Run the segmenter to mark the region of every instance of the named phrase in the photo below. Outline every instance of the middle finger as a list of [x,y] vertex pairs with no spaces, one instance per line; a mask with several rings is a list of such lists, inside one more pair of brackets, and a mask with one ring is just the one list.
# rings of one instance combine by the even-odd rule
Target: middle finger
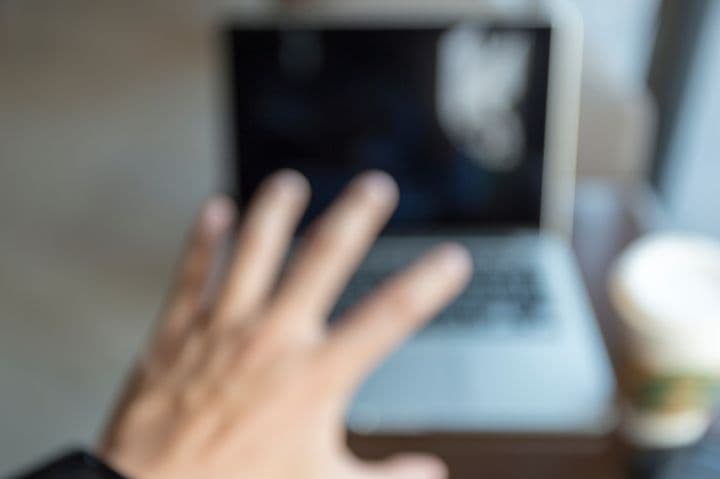
[[297,255],[280,285],[274,305],[280,311],[279,318],[291,315],[294,319],[293,326],[304,332],[317,333],[343,289],[394,210],[398,200],[398,189],[393,179],[385,173],[374,171],[365,173],[354,179],[328,211],[311,226],[309,234],[301,245]]

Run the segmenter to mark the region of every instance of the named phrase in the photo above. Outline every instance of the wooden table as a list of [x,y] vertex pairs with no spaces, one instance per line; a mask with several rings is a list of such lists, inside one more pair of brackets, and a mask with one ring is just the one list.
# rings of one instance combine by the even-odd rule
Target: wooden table
[[[441,434],[418,437],[383,437],[350,436],[349,444],[359,455],[369,458],[380,458],[392,453],[411,450],[432,452],[441,456],[451,465],[452,479],[496,478],[500,479],[561,478],[605,479],[629,477],[633,455],[616,432],[605,437],[597,438],[527,434],[497,435],[482,434],[470,435]],[[607,183],[586,183],[578,186],[573,244],[601,329],[616,370],[621,358],[621,338],[616,318],[610,305],[606,290],[607,273],[613,260],[628,243],[638,236],[641,230],[632,213],[630,198],[632,194],[627,189]]]

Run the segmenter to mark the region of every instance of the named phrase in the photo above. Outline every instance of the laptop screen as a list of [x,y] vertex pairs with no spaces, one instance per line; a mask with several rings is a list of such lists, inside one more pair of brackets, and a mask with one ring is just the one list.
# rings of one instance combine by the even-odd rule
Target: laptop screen
[[550,31],[546,26],[518,27],[461,24],[443,28],[230,29],[226,42],[229,52],[235,193],[240,203],[245,203],[265,176],[280,168],[295,168],[308,177],[314,192],[304,223],[322,211],[354,174],[373,168],[393,174],[400,187],[400,204],[388,227],[397,230],[429,231],[453,228],[539,227],[547,98]]

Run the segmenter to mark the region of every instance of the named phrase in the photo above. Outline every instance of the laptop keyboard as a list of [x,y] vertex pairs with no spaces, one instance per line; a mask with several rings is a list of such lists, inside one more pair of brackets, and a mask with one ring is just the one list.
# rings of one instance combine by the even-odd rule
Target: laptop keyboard
[[[429,324],[427,328],[451,326],[476,327],[482,326],[507,328],[514,326],[524,329],[544,323],[548,316],[547,302],[542,286],[538,280],[536,271],[525,267],[516,266],[511,268],[476,269],[470,283],[460,297],[441,313]],[[356,274],[336,308],[333,318],[356,302],[360,300],[384,279],[388,276],[387,272],[362,270]]]

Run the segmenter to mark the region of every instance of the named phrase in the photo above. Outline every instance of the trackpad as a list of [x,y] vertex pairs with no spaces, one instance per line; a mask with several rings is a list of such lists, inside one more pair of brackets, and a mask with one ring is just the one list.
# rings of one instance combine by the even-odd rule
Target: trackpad
[[522,403],[527,403],[533,389],[539,386],[533,381],[519,381],[518,377],[527,377],[528,363],[513,360],[514,355],[504,354],[487,344],[478,347],[477,343],[468,341],[464,344],[455,341],[439,344],[435,341],[414,341],[408,343],[387,360],[364,384],[355,399],[348,418],[349,426],[356,432],[390,431],[407,432],[464,430],[490,426],[501,418],[507,427],[507,418],[523,410]]

